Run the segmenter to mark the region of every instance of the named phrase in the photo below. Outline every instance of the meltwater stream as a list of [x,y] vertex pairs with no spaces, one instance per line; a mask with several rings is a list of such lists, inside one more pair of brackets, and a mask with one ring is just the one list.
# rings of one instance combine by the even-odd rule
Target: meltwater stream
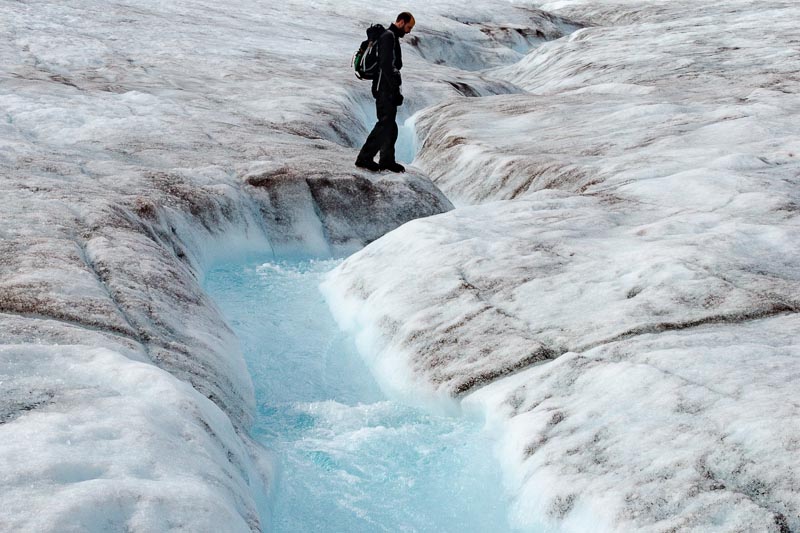
[[267,527],[278,532],[365,532],[388,531],[489,532],[510,530],[499,471],[480,421],[432,415],[385,398],[357,353],[352,339],[338,329],[317,287],[325,274],[340,262],[335,260],[273,261],[267,263],[221,267],[208,274],[205,285],[240,339],[257,390],[258,416],[253,432],[256,438],[277,455],[278,469]]

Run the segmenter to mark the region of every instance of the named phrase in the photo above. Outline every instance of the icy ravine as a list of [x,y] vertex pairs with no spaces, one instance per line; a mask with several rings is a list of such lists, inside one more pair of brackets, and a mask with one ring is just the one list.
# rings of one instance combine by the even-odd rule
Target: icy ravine
[[[230,1],[224,9],[207,2],[83,2],[4,2],[0,46],[0,184],[4,199],[0,232],[0,483],[4,497],[0,530],[55,531],[95,529],[241,531],[267,528],[259,505],[270,476],[270,462],[246,434],[255,409],[252,385],[234,338],[200,286],[205,271],[217,261],[260,252],[325,254],[350,252],[408,220],[450,209],[449,201],[421,175],[372,176],[352,171],[353,147],[368,129],[369,92],[342,65],[368,21],[382,21],[397,9],[390,3],[375,3],[371,12],[344,2],[284,2],[279,6]],[[560,35],[558,19],[499,1],[472,7],[456,2],[410,2],[408,8],[427,14],[408,53],[408,110],[420,109],[449,95],[514,93],[514,85],[462,69],[504,65],[520,58],[526,47]],[[330,31],[319,31],[325,19],[333,23]]]
[[599,24],[538,48],[518,63],[489,72],[529,90],[524,94],[442,102],[415,117],[421,142],[416,163],[462,208],[405,225],[346,260],[325,285],[339,323],[355,334],[374,371],[387,384],[429,404],[458,398],[463,405],[481,409],[506,436],[499,452],[517,496],[512,515],[520,527],[547,516],[553,526],[573,531],[800,531],[800,471],[796,458],[800,436],[800,410],[795,391],[800,369],[798,218],[800,88],[798,10],[795,2],[605,2],[576,0],[541,4],[543,8]]
[[[502,454],[518,492],[514,519],[523,526],[539,515],[573,530],[798,530],[796,362],[797,137],[796,8],[794,2],[629,2],[561,1],[542,6],[601,24],[531,53],[515,66],[487,73],[469,71],[519,60],[536,31],[518,31],[539,17],[522,3],[408,2],[419,17],[419,41],[406,47],[408,109],[417,110],[457,94],[500,95],[525,87],[532,94],[449,101],[416,118],[423,139],[418,164],[460,202],[480,205],[402,228],[348,261],[333,286],[352,307],[340,308],[342,323],[359,325],[378,371],[399,369],[417,399],[457,394],[484,409],[508,435]],[[0,46],[0,156],[4,203],[0,263],[2,374],[0,481],[5,496],[0,529],[29,531],[126,527],[133,530],[253,530],[265,527],[256,504],[270,470],[245,433],[254,409],[252,387],[233,337],[200,289],[200,279],[217,258],[269,248],[322,254],[356,249],[412,216],[442,211],[450,204],[421,178],[373,180],[351,170],[352,148],[366,132],[369,98],[342,65],[365,25],[397,10],[393,3],[374,4],[374,12],[346,2],[227,3],[224,10],[207,2],[85,2],[4,2]],[[558,356],[552,363],[529,367],[531,361]],[[543,17],[543,35],[558,26]]]

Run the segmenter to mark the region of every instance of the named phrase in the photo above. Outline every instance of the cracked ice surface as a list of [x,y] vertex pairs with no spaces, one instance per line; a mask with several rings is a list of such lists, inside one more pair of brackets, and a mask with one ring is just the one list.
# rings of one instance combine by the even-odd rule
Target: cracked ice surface
[[[59,1],[2,2],[0,22],[0,213],[0,481],[3,496],[0,529],[18,531],[135,530],[247,531],[269,526],[264,493],[271,467],[247,435],[254,408],[252,385],[234,337],[199,284],[205,270],[217,260],[258,253],[331,255],[355,250],[410,219],[451,210],[450,201],[419,171],[400,176],[356,172],[351,163],[375,116],[367,84],[356,81],[346,66],[368,23],[386,20],[398,10],[392,2],[373,2],[368,10],[356,2],[226,2],[224,7],[208,1]],[[406,49],[406,101],[401,118],[448,96],[520,93],[514,84],[479,71],[516,62],[532,47],[576,29],[568,20],[501,0],[470,6],[457,1],[409,2],[407,8],[425,14]]]
[[798,55],[797,4],[792,2],[628,2],[562,1],[541,6],[595,25],[539,47],[516,64],[488,71],[530,92],[479,99],[454,98],[423,111],[415,119],[421,144],[416,163],[459,205],[474,204],[401,227],[343,262],[324,286],[341,325],[358,333],[359,345],[386,387],[413,399],[450,403],[454,397],[466,408],[482,409],[503,437],[498,451],[517,495],[513,519],[523,527],[544,518],[570,531],[613,530],[794,531],[800,529],[800,471],[796,459],[800,434],[800,409],[794,389],[800,370],[798,206],[800,202]]

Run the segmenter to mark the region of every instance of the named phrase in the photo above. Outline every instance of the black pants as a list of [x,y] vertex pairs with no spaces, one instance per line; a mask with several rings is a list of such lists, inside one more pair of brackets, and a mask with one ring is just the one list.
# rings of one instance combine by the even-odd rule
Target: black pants
[[380,164],[395,163],[395,143],[398,137],[398,127],[396,123],[397,107],[394,97],[390,94],[378,93],[376,101],[377,122],[367,139],[358,156],[358,160],[365,161],[374,160],[375,155],[380,153]]

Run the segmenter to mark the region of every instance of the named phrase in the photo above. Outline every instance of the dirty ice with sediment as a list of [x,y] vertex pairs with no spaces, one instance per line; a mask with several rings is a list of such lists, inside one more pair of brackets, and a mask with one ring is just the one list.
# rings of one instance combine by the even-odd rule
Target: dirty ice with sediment
[[505,494],[509,529],[577,531],[800,531],[800,407],[799,230],[800,6],[794,1],[572,0],[407,1],[418,22],[403,44],[405,102],[398,119],[405,129],[399,152],[410,165],[405,175],[363,173],[351,165],[375,118],[368,84],[353,78],[348,62],[369,23],[389,23],[399,7],[395,2],[207,1],[0,1],[0,213],[0,531],[270,531],[270,503],[277,499],[275,455],[254,437],[255,388],[236,335],[204,288],[205,275],[220,264],[268,256],[349,256],[325,278],[321,289],[339,326],[354,337],[360,354],[385,395],[424,412],[483,417],[501,479],[490,491]]

